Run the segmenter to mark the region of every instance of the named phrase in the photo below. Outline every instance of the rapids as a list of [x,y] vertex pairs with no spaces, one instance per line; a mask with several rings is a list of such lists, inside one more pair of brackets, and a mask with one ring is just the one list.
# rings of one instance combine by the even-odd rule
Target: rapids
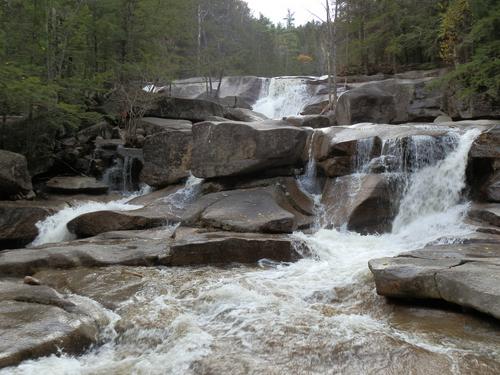
[[[496,374],[500,372],[500,340],[497,323],[471,314],[465,315],[448,307],[436,309],[432,306],[410,307],[402,303],[391,303],[376,295],[367,264],[369,259],[394,255],[446,237],[458,237],[474,230],[462,221],[469,205],[460,197],[464,185],[467,154],[479,131],[470,130],[452,135],[456,141],[443,159],[425,163],[408,178],[393,234],[365,236],[345,231],[321,229],[314,234],[294,233],[297,242],[305,242],[311,250],[303,259],[293,264],[280,264],[264,260],[255,266],[176,268],[131,268],[143,276],[133,293],[124,293],[128,282],[121,272],[127,267],[82,270],[92,281],[92,291],[104,287],[120,301],[113,323],[102,337],[103,344],[77,357],[62,354],[24,362],[17,367],[1,370],[0,374],[343,374]],[[196,186],[197,180],[191,180],[189,186]],[[64,276],[72,271],[58,271]]]

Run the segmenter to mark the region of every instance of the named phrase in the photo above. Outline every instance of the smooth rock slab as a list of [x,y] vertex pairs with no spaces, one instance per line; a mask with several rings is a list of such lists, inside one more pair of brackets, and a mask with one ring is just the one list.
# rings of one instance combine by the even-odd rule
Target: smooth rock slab
[[485,264],[477,262],[473,262],[458,266],[448,270],[439,271],[436,275],[436,283],[442,299],[462,306],[469,307],[488,314],[500,319],[500,265]]
[[294,230],[308,228],[314,220],[312,209],[313,205],[312,200],[299,189],[295,180],[284,178],[280,179],[261,180],[261,183],[270,185],[252,188],[252,187],[233,190],[221,191],[203,196],[189,207],[183,216],[182,221],[185,225],[240,232],[283,233],[292,233]]
[[300,257],[296,250],[292,239],[286,236],[280,235],[266,235],[251,233],[209,232],[205,232],[190,228],[179,228],[175,235],[175,240],[171,247],[170,253],[167,264],[171,266],[182,266],[239,263],[255,263],[262,259],[287,262],[295,260]]
[[192,172],[198,178],[210,178],[232,176],[267,173],[271,177],[273,169],[287,168],[291,169],[303,166],[305,149],[311,130],[303,129],[287,125],[280,121],[270,121],[248,123],[240,122],[206,122],[193,125],[193,147]]
[[430,246],[423,249],[404,253],[396,257],[371,260],[369,264],[370,269],[374,276],[377,291],[380,295],[399,298],[420,298],[439,299],[466,307],[470,307],[500,319],[500,244],[495,242],[454,245]]
[[103,309],[88,300],[76,296],[66,297],[61,295],[54,290],[46,286],[32,286],[23,284],[19,281],[0,281],[0,367],[14,366],[26,359],[31,359],[55,353],[62,349],[65,353],[78,354],[89,345],[97,342],[99,338],[99,332],[110,322]]
[[[155,236],[151,238],[129,238],[115,239],[97,238],[90,240],[85,240],[27,249],[9,250],[0,252],[0,276],[16,276],[23,277],[34,273],[46,268],[73,268],[81,266],[94,267],[103,267],[113,265],[150,266],[161,264],[161,260],[168,252],[168,239]],[[170,234],[167,230],[163,232]]]
[[69,194],[106,194],[108,191],[108,186],[98,181],[92,177],[82,177],[77,176],[73,177],[55,177],[50,180],[46,183],[47,188],[52,192],[56,193]]

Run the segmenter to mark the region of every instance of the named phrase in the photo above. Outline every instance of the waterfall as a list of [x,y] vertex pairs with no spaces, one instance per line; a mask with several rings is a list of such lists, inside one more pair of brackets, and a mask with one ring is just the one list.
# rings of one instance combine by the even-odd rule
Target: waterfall
[[278,77],[271,78],[268,86],[259,99],[253,107],[254,111],[261,113],[272,119],[280,119],[284,117],[298,115],[307,104],[311,96],[308,92],[308,88],[303,78],[293,77]]
[[[399,213],[394,222],[393,228],[396,233],[411,223],[418,220],[422,220],[430,216],[446,212],[459,203],[463,189],[465,188],[465,177],[467,162],[468,152],[472,144],[480,133],[476,128],[468,131],[461,137],[455,150],[448,154],[445,158],[434,165],[425,166],[421,169],[412,174],[403,198],[400,205]],[[426,163],[429,158],[425,155]]]
[[314,149],[314,139],[317,132],[313,132],[309,140],[308,157],[308,162],[306,166],[305,173],[297,179],[303,190],[308,193],[315,196],[320,194],[320,188],[319,183],[317,180],[317,164],[313,153]]
[[[415,150],[410,153],[423,164],[411,173],[401,204],[397,229],[388,234],[364,236],[350,232],[324,228],[314,234],[294,233],[294,238],[307,244],[313,254],[291,264],[264,262],[257,266],[141,268],[141,286],[134,296],[120,305],[116,312],[123,318],[119,335],[110,337],[101,347],[91,349],[79,356],[63,354],[23,362],[19,367],[0,370],[0,374],[50,373],[55,374],[118,374],[213,373],[221,374],[276,373],[313,374],[426,373],[497,373],[500,356],[493,326],[452,312],[427,309],[409,309],[396,305],[387,305],[384,299],[377,296],[367,266],[368,259],[390,256],[420,247],[443,236],[469,234],[472,230],[461,221],[468,205],[460,203],[468,152],[479,131],[470,130],[461,135],[450,134],[457,144],[440,159],[432,161],[423,153],[427,139],[415,139]],[[110,270],[92,270],[97,284]],[[112,286],[123,287],[112,277]]]
[[102,182],[109,186],[111,191],[125,192],[129,192],[134,190],[134,184],[132,171],[134,160],[134,158],[130,156],[125,156],[122,158],[116,158],[112,166],[105,171],[102,178]]

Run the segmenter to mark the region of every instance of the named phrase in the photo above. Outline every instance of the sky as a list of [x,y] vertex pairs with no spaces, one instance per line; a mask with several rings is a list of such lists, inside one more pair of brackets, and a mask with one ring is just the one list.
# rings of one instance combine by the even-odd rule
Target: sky
[[284,19],[287,13],[287,9],[291,9],[295,14],[295,24],[300,25],[304,24],[311,20],[317,19],[310,12],[315,14],[322,18],[326,18],[324,14],[325,12],[323,4],[324,4],[324,0],[245,0],[256,17],[258,17],[260,13],[269,18],[275,23],[282,22],[283,25],[285,23]]

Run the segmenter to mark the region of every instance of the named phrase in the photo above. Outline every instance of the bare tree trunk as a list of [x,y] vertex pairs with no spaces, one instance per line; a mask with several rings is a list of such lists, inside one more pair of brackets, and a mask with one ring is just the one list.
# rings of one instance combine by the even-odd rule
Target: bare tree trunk
[[199,76],[201,73],[201,53],[202,33],[202,17],[201,4],[198,4],[197,13],[198,30],[197,41],[197,75]]
[[222,79],[224,75],[224,71],[222,68],[219,75],[219,80],[215,97],[219,98],[220,91],[222,83]]
[[333,32],[331,18],[330,5],[329,0],[325,0],[326,9],[327,17],[328,39],[327,56],[327,63],[328,85],[329,101],[328,110],[332,109],[334,104],[333,101],[334,100],[333,95],[332,66],[332,58],[331,56],[332,52]]
[[330,110],[334,110],[336,106],[338,98],[337,95],[337,19],[338,15],[339,1],[337,0],[335,2],[335,11],[334,16],[335,16],[333,24],[332,37],[332,46],[333,56],[332,60],[333,64],[333,106]]

